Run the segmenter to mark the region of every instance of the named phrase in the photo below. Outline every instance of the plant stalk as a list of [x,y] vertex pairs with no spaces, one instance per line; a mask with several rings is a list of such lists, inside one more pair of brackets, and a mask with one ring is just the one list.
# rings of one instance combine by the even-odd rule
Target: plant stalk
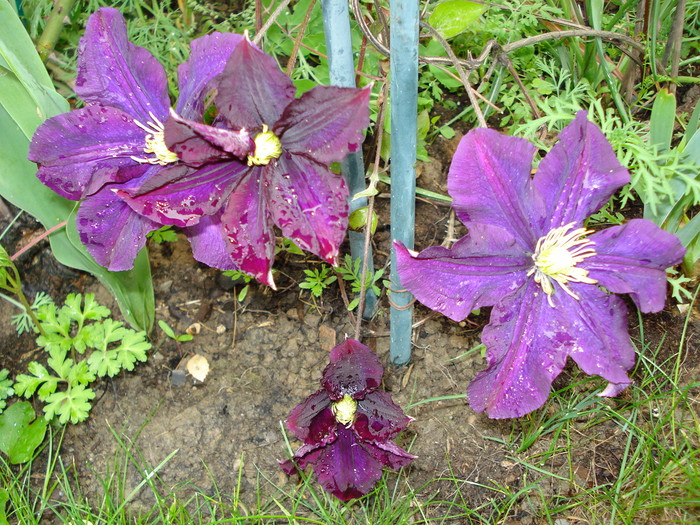
[[69,15],[74,4],[75,0],[57,0],[44,29],[36,44],[36,48],[41,58],[42,62],[46,63],[47,59],[54,49],[64,25],[64,18]]

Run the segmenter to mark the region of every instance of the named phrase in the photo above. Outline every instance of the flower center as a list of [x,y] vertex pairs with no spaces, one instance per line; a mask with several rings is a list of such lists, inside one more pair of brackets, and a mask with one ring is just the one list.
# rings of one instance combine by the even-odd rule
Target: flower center
[[584,237],[593,232],[584,228],[578,228],[570,231],[575,223],[570,223],[554,229],[538,240],[533,258],[534,265],[527,275],[534,275],[535,280],[547,295],[549,305],[554,307],[551,297],[554,291],[553,281],[557,282],[565,292],[575,299],[580,299],[567,285],[568,282],[576,282],[596,285],[597,281],[588,277],[588,271],[575,265],[590,257],[596,255],[596,251],[592,248],[594,242]]
[[281,142],[277,136],[272,132],[268,130],[268,126],[264,124],[261,131],[254,139],[255,149],[254,154],[248,156],[248,165],[251,166],[255,165],[258,166],[269,164],[270,160],[274,158],[279,158],[282,152]]
[[347,427],[351,425],[354,420],[357,407],[357,403],[350,395],[346,394],[342,399],[331,404],[331,409],[338,423],[345,425]]
[[157,164],[164,166],[178,161],[178,155],[167,148],[164,137],[164,125],[152,112],[148,112],[153,121],[148,121],[144,124],[134,119],[134,123],[146,132],[144,152],[148,154],[152,154],[155,156],[143,158],[132,156],[131,158],[137,162],[142,163]]

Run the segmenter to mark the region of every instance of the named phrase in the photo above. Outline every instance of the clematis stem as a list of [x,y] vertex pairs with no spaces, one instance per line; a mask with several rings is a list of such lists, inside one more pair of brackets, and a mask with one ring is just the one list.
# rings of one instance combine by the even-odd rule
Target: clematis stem
[[[417,0],[397,0],[392,2],[390,20],[391,51],[390,56],[391,84],[391,175],[393,183],[391,189],[391,239],[403,242],[409,249],[413,249],[414,237],[415,207],[415,178],[418,74],[418,40],[419,8]],[[411,305],[413,298],[409,292],[392,292],[391,298],[396,307],[392,306],[390,319],[391,327],[390,361],[399,366],[407,363],[411,355],[411,340],[413,309]],[[396,248],[392,247],[392,289],[397,290],[403,289],[397,269]]]
[[[328,51],[330,76],[331,84],[341,87],[355,87],[355,69],[353,57],[348,4],[345,0],[324,0],[322,3],[326,44]],[[364,163],[361,151],[349,154],[342,163],[342,172],[348,184],[350,197],[349,208],[350,213],[367,206],[367,198],[352,199],[354,195],[366,189]],[[362,288],[364,288],[364,278],[368,270],[373,270],[373,255],[370,244],[366,242],[362,233],[349,231],[349,236],[352,259],[362,259]],[[372,289],[365,290],[364,304],[361,291],[357,320],[370,318],[375,314],[378,299]],[[370,218],[367,223],[371,223],[371,213]]]
[[69,15],[75,0],[57,0],[54,7],[47,21],[45,28],[37,42],[36,47],[42,61],[45,62],[53,51],[64,25],[64,18]]

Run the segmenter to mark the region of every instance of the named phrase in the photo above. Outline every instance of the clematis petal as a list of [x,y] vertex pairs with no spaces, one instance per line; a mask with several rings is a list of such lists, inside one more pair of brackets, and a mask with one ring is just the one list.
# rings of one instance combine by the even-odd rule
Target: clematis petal
[[417,457],[410,454],[396,444],[392,441],[362,441],[362,446],[376,459],[383,465],[397,471],[401,467],[408,465],[413,460]]
[[618,296],[606,294],[597,287],[583,284],[571,283],[571,289],[579,297],[579,301],[565,294],[561,294],[560,301],[564,305],[553,314],[562,323],[567,322],[573,338],[569,354],[586,374],[601,376],[614,386],[608,392],[614,391],[619,392],[632,382],[626,373],[635,365],[635,351],[629,336],[628,327],[627,309],[623,301]]
[[393,402],[390,394],[381,390],[375,390],[370,392],[358,402],[357,407],[356,417],[352,427],[362,440],[368,440],[385,442],[391,440],[408,425],[412,418],[406,416],[402,409]]
[[539,197],[544,199],[548,221],[544,231],[573,222],[579,224],[606,203],[617,189],[628,183],[630,179],[628,171],[621,166],[614,153],[612,147],[599,128],[587,120],[586,111],[579,111],[573,122],[563,129],[559,136],[559,141],[543,158],[533,179],[533,183]]
[[466,224],[474,222],[498,226],[510,232],[523,249],[533,250],[537,239],[533,227],[542,222],[540,200],[532,190],[530,173],[536,148],[524,139],[502,135],[492,129],[474,129],[463,137],[453,157],[448,174],[448,191],[453,199],[453,207],[459,219]]
[[273,130],[275,134],[279,136],[285,151],[308,156],[321,163],[327,164],[342,160],[351,152],[357,151],[364,140],[363,130],[369,125],[369,98],[371,87],[363,89],[317,86],[289,104],[285,110],[280,121],[275,124]]
[[[493,308],[489,325],[482,331],[482,341],[486,346],[488,367],[477,375],[468,388],[469,405],[477,412],[486,412],[490,418],[504,418],[519,417],[542,406],[549,395],[552,381],[558,376],[565,364],[568,350],[575,342],[566,323],[552,317],[554,309],[549,306],[546,296],[531,278],[517,294],[507,297]],[[554,297],[555,305],[558,297],[564,293]]]
[[312,464],[319,482],[325,490],[343,501],[348,501],[362,496],[370,492],[382,474],[382,463],[366,450],[365,444],[358,440],[352,431],[339,424],[338,429],[338,437],[331,444],[312,452],[312,457],[306,457],[304,463],[298,461],[297,454],[302,453],[303,446],[295,455],[295,459],[301,468],[303,464]]
[[275,165],[271,164],[266,172],[266,191],[271,214],[275,223],[281,230],[284,236],[290,238],[301,248],[317,255],[332,264],[336,264],[339,248],[345,238],[348,218],[347,187],[343,178],[332,173],[325,167],[307,158],[297,155],[284,154]]
[[531,257],[526,255],[509,232],[501,228],[487,225],[470,223],[469,234],[458,241],[449,249],[441,247],[431,247],[414,256],[399,242],[395,243],[397,262],[397,268],[402,286],[411,292],[421,303],[459,322],[467,317],[472,310],[484,306],[492,306],[504,296],[512,294],[525,280],[527,271],[532,265]]
[[[144,133],[129,116],[118,109],[101,106],[90,106],[47,119],[37,130],[31,142],[28,159],[39,164],[38,179],[65,198],[79,200],[95,192],[109,182],[125,182],[124,174],[119,169],[137,164],[131,157],[143,154],[144,143]],[[140,176],[148,169],[148,165],[139,166],[137,170],[130,170],[131,176]]]
[[353,339],[347,338],[346,340],[333,348],[330,353],[330,362],[324,370],[321,383],[332,400],[338,400],[347,394],[356,399],[363,399],[367,393],[375,389],[380,385],[383,373],[383,367],[375,353],[364,345]]
[[296,437],[307,444],[327,444],[334,440],[337,434],[336,429],[338,424],[331,410],[331,402],[326,391],[322,389],[309,396],[306,400],[295,407],[290,414],[286,422],[287,426]]
[[220,210],[235,187],[250,169],[247,165],[239,162],[224,162],[207,165],[197,170],[181,165],[163,169],[139,186],[119,191],[119,196],[138,213],[161,224],[174,225],[181,227],[191,226],[197,223],[203,215],[211,215]]
[[181,161],[193,167],[198,167],[204,164],[232,158],[244,159],[255,150],[255,143],[246,130],[233,130],[218,128],[182,118],[172,112],[164,127],[166,145],[171,152],[176,153]]
[[228,251],[229,241],[223,231],[223,227],[220,220],[223,210],[221,210],[213,215],[203,215],[200,219],[198,223],[183,230],[191,245],[194,258],[210,267],[225,270],[241,270],[233,261]]
[[76,222],[81,241],[86,247],[89,253],[95,258],[96,262],[111,271],[123,271],[133,268],[135,258],[140,250],[145,246],[147,233],[159,229],[161,225],[135,213],[130,207],[119,198],[113,190],[118,185],[109,185],[104,187],[96,193],[87,197],[80,205],[76,218]]
[[262,197],[262,168],[252,168],[241,181],[230,196],[221,218],[221,222],[224,234],[228,240],[228,251],[234,263],[243,271],[253,276],[261,282],[275,289],[274,282],[271,271],[275,250],[275,237],[269,212],[265,201]]
[[681,263],[685,250],[677,237],[661,229],[650,221],[643,219],[634,219],[624,225],[611,227],[591,235],[590,240],[594,242],[594,248],[597,255],[582,262],[580,266],[589,271],[589,277],[596,280],[609,291],[616,293],[629,293],[642,312],[655,312],[663,309],[666,297],[666,268]]
[[216,32],[193,40],[190,45],[190,58],[178,67],[179,97],[175,111],[185,119],[201,119],[205,109],[204,106],[205,98],[213,87],[211,83],[215,78],[223,72],[225,65],[234,49],[245,38],[240,34]]
[[100,8],[91,15],[88,21],[84,35],[80,41],[78,53],[78,71],[75,87],[76,92],[88,105],[99,104],[114,107],[120,109],[143,123],[151,120],[150,112],[163,121],[168,115],[169,102],[166,73],[163,67],[147,50],[128,41],[126,25],[123,17],[118,10],[111,8]]
[[287,105],[293,100],[296,90],[290,78],[281,71],[273,58],[260,50],[246,38],[237,45],[226,65],[218,84],[218,92],[215,102],[221,116],[225,117],[234,128],[260,129],[263,123],[271,127],[279,119]]

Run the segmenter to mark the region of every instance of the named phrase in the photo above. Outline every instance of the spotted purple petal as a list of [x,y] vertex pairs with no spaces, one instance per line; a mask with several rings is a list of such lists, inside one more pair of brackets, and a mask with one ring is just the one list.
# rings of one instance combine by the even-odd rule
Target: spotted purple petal
[[233,158],[244,159],[255,151],[255,145],[247,130],[233,130],[213,127],[199,122],[184,119],[172,112],[164,127],[166,145],[171,152],[175,153],[182,162],[194,167],[198,167],[204,164]]
[[628,183],[630,179],[628,171],[621,166],[614,153],[612,147],[598,127],[587,120],[586,112],[580,110],[573,122],[563,129],[559,136],[559,141],[542,160],[533,181],[538,196],[544,199],[548,223],[545,229],[554,228],[570,223],[581,224],[587,217],[601,208],[610,198],[616,190]]
[[320,390],[309,396],[306,400],[295,407],[290,414],[286,422],[287,426],[294,435],[305,443],[310,444],[324,445],[333,441],[337,434],[336,429],[337,423],[331,409],[331,401],[326,390]]
[[[118,109],[96,105],[87,107],[50,118],[38,128],[30,145],[28,159],[39,164],[38,179],[62,196],[72,200],[79,200],[97,191],[103,186],[111,182],[125,182],[125,174],[120,172],[120,168],[137,164],[131,157],[143,155],[145,133],[130,117]],[[147,163],[135,171],[130,171],[130,176],[140,176],[149,168]]]
[[204,104],[206,97],[213,88],[211,82],[222,73],[227,62],[236,46],[245,39],[242,35],[230,33],[222,33],[216,32],[193,40],[190,45],[190,58],[178,67],[179,97],[175,111],[185,119],[201,119],[205,109]]
[[449,249],[441,247],[431,247],[414,256],[400,243],[395,243],[398,271],[402,286],[415,295],[417,299],[430,308],[443,314],[456,321],[461,321],[477,308],[494,305],[504,296],[512,293],[524,283],[527,272],[532,265],[532,260],[521,248],[509,232],[499,227],[472,223],[470,227],[469,234],[458,241]]
[[642,219],[635,219],[624,225],[611,227],[591,235],[597,255],[581,263],[581,267],[589,270],[589,277],[597,280],[598,284],[615,293],[629,293],[642,312],[654,312],[662,310],[666,299],[666,268],[678,264],[682,261],[685,250],[677,237],[661,229],[650,221]]
[[114,8],[100,8],[89,17],[84,35],[80,41],[78,53],[78,73],[75,86],[76,93],[88,104],[99,104],[120,109],[143,123],[151,119],[151,113],[163,122],[168,114],[169,102],[166,73],[163,67],[147,50],[128,41],[126,25],[123,16]]
[[567,325],[553,320],[552,313],[553,309],[549,306],[545,295],[534,281],[530,280],[514,295],[507,297],[492,309],[490,323],[482,331],[482,341],[487,349],[487,369],[478,373],[468,388],[470,406],[477,412],[485,412],[489,417],[498,419],[503,418],[519,417],[542,406],[548,397],[553,379],[559,375],[565,364],[568,351],[575,342]]
[[81,241],[98,264],[112,271],[123,271],[133,268],[135,258],[140,250],[145,246],[147,234],[162,226],[136,213],[118,197],[114,190],[118,185],[109,185],[104,187],[96,193],[87,197],[81,204],[77,212],[76,223]]
[[474,222],[498,226],[510,232],[522,248],[533,250],[537,238],[531,222],[542,222],[540,197],[532,191],[530,173],[535,152],[534,146],[523,139],[503,135],[491,129],[474,129],[462,138],[453,157],[448,176],[448,190],[453,199],[453,207],[459,219],[466,224]]
[[185,227],[194,225],[205,215],[211,215],[217,212],[225,205],[226,201],[233,190],[251,169],[247,165],[239,162],[223,162],[208,165],[196,170],[180,165],[164,169],[143,182],[143,184],[119,191],[119,196],[138,213],[161,224]]
[[191,245],[194,259],[210,267],[225,270],[241,270],[231,258],[228,250],[230,242],[224,233],[220,218],[223,213],[223,209],[215,214],[202,216],[198,223],[183,230]]
[[226,65],[218,85],[218,92],[215,102],[220,113],[233,127],[251,130],[258,130],[265,124],[271,127],[278,120],[287,106],[294,98],[296,90],[290,78],[281,71],[274,59],[257,48],[247,39],[237,45]]
[[400,431],[404,430],[412,419],[406,415],[400,407],[393,402],[390,394],[381,390],[375,390],[366,394],[364,398],[358,401],[356,416],[352,426],[360,439],[385,442],[395,438]]
[[330,362],[324,370],[321,383],[332,400],[340,400],[343,396],[349,395],[356,399],[362,399],[369,392],[375,389],[380,385],[383,372],[383,368],[376,354],[366,346],[348,337],[344,342],[333,348],[330,354]]
[[357,151],[364,140],[363,130],[369,125],[369,101],[370,87],[363,89],[317,86],[289,104],[285,110],[280,121],[275,124],[273,131],[279,136],[285,151],[310,157],[318,162],[326,164],[342,160],[351,152]]
[[275,223],[281,230],[284,236],[293,240],[300,248],[315,254],[335,265],[340,246],[344,239],[347,228],[348,212],[347,200],[348,192],[344,179],[332,173],[325,167],[301,155],[284,154],[277,162],[266,171],[268,185],[266,189],[271,214]]

